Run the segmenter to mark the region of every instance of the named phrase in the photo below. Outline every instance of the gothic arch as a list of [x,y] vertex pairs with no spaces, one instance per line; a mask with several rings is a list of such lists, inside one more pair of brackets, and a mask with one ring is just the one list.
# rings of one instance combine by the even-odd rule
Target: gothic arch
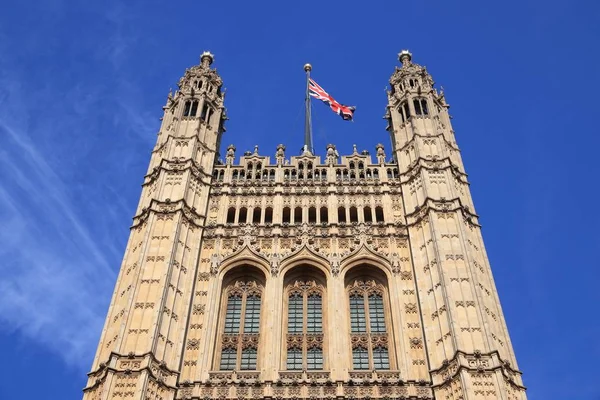
[[280,311],[283,335],[280,364],[282,370],[294,371],[309,370],[321,370],[328,369],[328,357],[323,357],[329,351],[327,330],[329,318],[328,305],[327,275],[325,270],[316,266],[310,261],[306,261],[287,268],[284,272],[281,309]]
[[279,273],[283,276],[291,269],[301,265],[310,265],[322,271],[327,279],[330,275],[330,264],[328,260],[305,245],[297,251],[283,258],[280,265]]
[[340,267],[340,273],[343,279],[348,271],[353,268],[365,264],[369,264],[381,270],[385,275],[388,282],[391,280],[392,276],[391,264],[387,259],[376,253],[364,244],[342,260]]
[[266,277],[270,273],[269,262],[263,255],[257,252],[246,245],[224,259],[219,266],[219,278],[222,279],[231,270],[244,265],[249,265],[258,268]]

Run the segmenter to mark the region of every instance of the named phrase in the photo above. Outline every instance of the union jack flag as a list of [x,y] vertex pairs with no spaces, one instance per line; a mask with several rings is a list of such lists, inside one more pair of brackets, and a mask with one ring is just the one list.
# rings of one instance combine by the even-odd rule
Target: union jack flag
[[347,106],[342,104],[338,102],[331,96],[311,78],[309,80],[309,90],[310,96],[314,97],[324,102],[329,105],[332,111],[339,115],[345,120],[352,120],[355,109],[355,106]]

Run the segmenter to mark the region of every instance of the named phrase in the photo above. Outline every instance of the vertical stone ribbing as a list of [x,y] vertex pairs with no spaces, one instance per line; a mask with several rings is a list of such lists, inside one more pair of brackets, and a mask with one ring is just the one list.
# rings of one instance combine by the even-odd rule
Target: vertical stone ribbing
[[388,94],[388,111],[386,115],[402,183],[402,194],[412,256],[412,265],[416,279],[432,381],[437,397],[449,399],[486,398],[524,399],[525,395],[483,244],[480,228],[469,191],[467,178],[455,140],[444,95],[433,88],[433,80],[424,67],[412,63],[410,53],[403,51],[400,55],[401,67],[397,68],[390,81],[392,89]]
[[156,145],[153,151],[119,275],[98,349],[84,394],[84,399],[108,399],[135,398],[168,400],[174,397],[181,365],[182,348],[195,340],[193,331],[187,332],[188,319],[204,306],[193,294],[202,234],[207,212],[213,166],[216,160],[224,116],[220,77],[209,67],[214,57],[209,53],[203,53],[200,65],[188,69],[179,83],[177,93],[169,95]]

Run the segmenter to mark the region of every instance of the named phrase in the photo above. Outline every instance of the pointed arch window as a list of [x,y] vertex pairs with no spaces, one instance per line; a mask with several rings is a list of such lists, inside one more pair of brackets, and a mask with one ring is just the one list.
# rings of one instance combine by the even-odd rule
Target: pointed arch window
[[350,315],[350,332],[351,336],[353,369],[357,370],[374,369],[390,369],[386,316],[384,302],[384,287],[373,280],[366,280],[355,279],[348,287],[348,292]]
[[287,300],[287,323],[286,360],[285,366],[289,370],[322,370],[324,365],[323,352],[323,294],[325,289],[314,281],[297,280],[287,286],[286,290]]
[[428,109],[427,100],[424,98],[418,98],[413,100],[413,103],[415,110],[416,115],[428,115],[429,113]]
[[223,313],[222,324],[221,349],[217,364],[220,370],[256,370],[257,366],[262,293],[263,287],[253,280],[248,281],[238,280],[227,287],[224,293],[224,300],[225,304]]

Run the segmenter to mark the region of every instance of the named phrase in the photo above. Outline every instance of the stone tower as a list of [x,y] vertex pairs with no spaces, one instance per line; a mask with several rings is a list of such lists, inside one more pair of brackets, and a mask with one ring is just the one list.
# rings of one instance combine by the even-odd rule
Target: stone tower
[[425,68],[411,62],[411,54],[406,51],[399,53],[401,65],[391,76],[386,117],[393,147],[389,158],[382,144],[376,144],[374,157],[366,150],[339,157],[335,145],[328,145],[323,159],[308,152],[287,158],[284,145],[277,145],[273,158],[259,154],[258,147],[237,159],[234,145],[229,145],[222,162],[218,155],[225,116],[220,78],[211,66],[213,55],[203,52],[200,65],[187,70],[175,94],[169,95],[118,280],[84,395],[85,400],[260,399],[499,399],[514,400],[526,398],[490,269],[443,92],[433,89],[433,81]]

